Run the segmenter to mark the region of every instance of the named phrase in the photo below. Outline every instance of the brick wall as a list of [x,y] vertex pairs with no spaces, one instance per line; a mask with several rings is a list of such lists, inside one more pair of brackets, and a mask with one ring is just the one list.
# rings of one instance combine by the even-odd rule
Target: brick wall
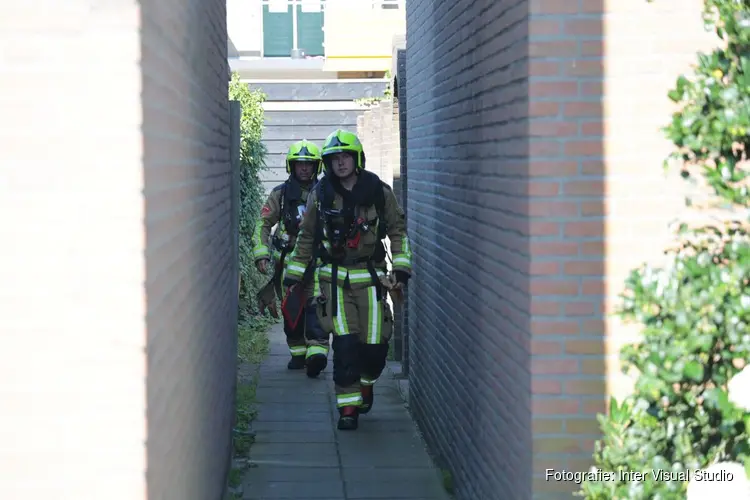
[[[232,274],[231,189],[227,88],[226,6],[223,0],[199,2],[181,0],[169,2],[152,2],[143,11],[142,57],[144,122],[155,126],[146,128],[144,136],[144,188],[146,199],[146,267],[148,306],[148,423],[149,497],[161,497],[206,499],[219,498],[230,446],[232,382],[235,378],[236,288]],[[171,119],[164,119],[165,108],[175,113]]]
[[[376,174],[385,182],[393,188],[400,201],[401,193],[399,181],[401,149],[400,138],[399,111],[398,102],[392,98],[385,98],[369,108],[358,116],[356,132],[362,142],[366,156],[367,170]],[[403,347],[402,342],[402,307],[398,304],[394,304],[389,295],[387,300],[394,313],[393,354],[395,360],[401,360]],[[386,238],[386,248],[390,247]]]
[[[532,273],[539,275],[532,303],[532,369],[535,493],[553,493],[576,485],[546,482],[544,469],[587,470],[595,438],[599,436],[596,413],[606,411],[606,397],[625,395],[633,382],[621,375],[617,355],[622,344],[636,340],[637,328],[625,326],[609,315],[613,313],[627,273],[643,261],[657,262],[670,238],[668,224],[678,216],[691,217],[682,204],[688,188],[673,172],[665,176],[660,165],[672,148],[658,129],[669,121],[672,108],[666,94],[678,75],[695,59],[695,52],[709,41],[701,26],[701,0],[669,0],[657,3],[583,2],[579,5],[557,2],[533,6],[530,28],[530,195],[530,216],[549,234],[532,235]],[[679,34],[668,34],[662,29],[665,22],[680,27]]]
[[[689,215],[681,205],[686,188],[674,175],[663,176],[660,164],[670,148],[658,128],[669,120],[670,106],[665,92],[707,39],[700,26],[700,0],[645,2],[547,0],[445,3],[417,0],[407,3],[407,92],[408,227],[414,243],[415,277],[409,288],[409,358],[412,407],[433,451],[456,480],[459,499],[495,498],[499,490],[514,498],[569,497],[573,484],[544,481],[545,468],[586,470],[598,431],[594,416],[605,409],[606,396],[625,394],[631,382],[619,375],[616,354],[621,343],[634,339],[634,331],[609,318],[626,271],[644,260],[656,260],[669,239],[666,224],[677,215]],[[679,30],[663,30],[665,22]]]
[[[405,40],[396,40],[394,44],[396,48],[394,56],[395,66],[393,73],[396,77],[394,81],[394,90],[397,99],[396,108],[398,114],[399,142],[399,160],[400,166],[397,178],[394,179],[394,191],[397,195],[408,220],[408,178],[407,173],[408,167],[407,156],[407,113],[406,84],[407,80],[406,69],[406,59]],[[395,327],[394,331],[398,333],[401,338],[401,354],[396,358],[401,360],[402,374],[408,377],[409,373],[409,340],[408,336],[409,328],[408,324],[409,296],[408,288],[402,305],[394,314]]]
[[225,479],[229,446],[235,356],[236,300],[231,224],[225,9],[223,1],[172,1],[90,7],[90,2],[73,0],[39,7],[20,3],[0,15],[0,50],[4,55],[1,130],[0,204],[5,244],[0,251],[0,278],[4,284],[0,302],[0,432],[1,498],[143,499],[147,498],[219,499]]
[[361,114],[357,120],[357,133],[363,144],[367,158],[367,169],[376,174],[386,183],[393,186],[394,172],[399,172],[399,157],[400,147],[397,108],[394,114],[394,103],[391,98],[387,98],[372,106]]
[[443,467],[452,471],[461,499],[497,498],[498,491],[511,498],[529,498],[531,492],[530,335],[529,233],[527,193],[527,93],[526,64],[527,2],[438,2],[414,0],[407,3],[407,53],[406,68],[408,183],[408,227],[414,246],[415,278],[409,285],[409,311],[410,403],[428,441]]

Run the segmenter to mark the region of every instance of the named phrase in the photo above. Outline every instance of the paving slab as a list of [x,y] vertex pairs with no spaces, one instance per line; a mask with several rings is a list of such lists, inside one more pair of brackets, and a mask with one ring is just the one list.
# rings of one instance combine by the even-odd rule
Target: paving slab
[[324,468],[329,467],[340,468],[340,460],[337,454],[323,454],[303,453],[288,455],[269,455],[264,453],[253,456],[250,461],[251,465],[255,467],[273,467],[282,469],[286,469],[291,467]]
[[258,484],[248,486],[249,493],[244,495],[246,499],[298,499],[302,495],[309,499],[320,499],[329,500],[336,497],[340,498],[344,497],[344,487],[340,479],[330,481],[318,480],[310,481],[278,482],[264,481]]
[[289,358],[281,325],[276,325],[270,331],[271,353],[259,368],[260,378],[257,391],[258,415],[251,425],[257,436],[250,453],[250,465],[243,477],[243,498],[247,500],[271,500],[284,499],[307,500],[445,500],[449,498],[442,487],[439,473],[432,464],[423,442],[407,410],[395,380],[386,372],[377,383],[375,405],[371,413],[361,416],[359,430],[352,432],[342,432],[335,429],[337,418],[332,378],[332,360],[318,379],[309,379],[303,371],[289,371],[286,367]]
[[310,392],[300,393],[299,390],[290,384],[285,387],[275,387],[259,386],[256,392],[256,401],[259,403],[266,403],[289,404],[297,406],[312,407],[319,405],[328,408],[330,404],[329,395],[322,390],[322,386],[317,392]]
[[330,419],[330,411],[322,408],[317,408],[313,410],[303,407],[302,410],[293,408],[286,408],[274,406],[270,403],[266,406],[261,404],[255,421],[291,422],[305,422],[310,421],[317,422],[323,419]]
[[335,435],[330,427],[322,431],[321,430],[311,431],[305,428],[306,422],[296,428],[299,430],[285,430],[263,431],[253,428],[256,432],[255,443],[293,443],[297,444],[310,443],[335,443]]
[[342,481],[342,472],[337,463],[336,467],[294,467],[280,468],[273,466],[260,466],[249,469],[245,475],[244,479],[246,484],[253,485],[258,485],[268,482],[313,482],[317,481],[328,482]]
[[326,432],[333,433],[333,429],[330,422],[326,419],[325,421],[315,421],[309,420],[301,422],[293,423],[285,421],[254,421],[251,428],[259,434],[263,431],[288,431],[295,432],[300,431],[307,434],[321,432]]
[[[431,469],[397,468],[361,468],[357,469],[344,469],[344,480],[348,499],[412,499],[422,497],[427,497],[435,499],[443,498],[445,494],[440,484],[439,479],[435,471]],[[351,476],[352,470],[359,474]]]
[[[275,380],[260,382],[258,385],[257,393],[268,392],[285,392],[295,391],[298,393],[298,389],[299,381],[297,377],[293,379],[285,380]],[[305,394],[317,394],[330,395],[330,388],[328,383],[323,383],[319,384],[309,384],[305,389]]]
[[253,459],[258,457],[283,455],[281,456],[311,457],[329,455],[337,455],[338,453],[336,442],[322,443],[317,442],[299,443],[287,443],[255,443],[252,447],[250,458]]
[[387,433],[414,432],[414,424],[412,420],[408,418],[384,420],[379,418],[367,420],[365,423],[365,417],[360,417],[360,426],[356,433],[377,433],[382,437],[383,433]]

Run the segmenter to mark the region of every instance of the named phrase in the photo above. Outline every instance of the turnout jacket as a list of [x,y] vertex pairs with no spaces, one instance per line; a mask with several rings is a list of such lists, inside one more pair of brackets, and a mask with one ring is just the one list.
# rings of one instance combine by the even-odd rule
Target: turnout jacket
[[[360,221],[357,238],[349,239],[349,244],[344,245],[344,257],[336,259],[331,257],[331,241],[324,212],[329,209],[340,210],[344,208],[344,196],[330,188],[330,179],[323,178],[309,196],[306,210],[295,247],[287,264],[286,277],[289,281],[301,280],[312,258],[317,254],[322,265],[319,269],[319,280],[332,283],[332,269],[337,268],[336,286],[359,289],[375,285],[372,273],[373,267],[378,277],[384,276],[386,271],[386,252],[377,250],[383,248],[382,235],[388,236],[392,258],[392,272],[402,271],[410,277],[412,269],[412,256],[410,244],[406,231],[405,216],[391,188],[372,173],[363,171],[352,191],[354,198],[364,190],[382,190],[381,206],[379,211],[376,203],[355,204],[354,218]],[[321,199],[327,184],[330,189],[327,196],[329,207],[324,207]],[[315,240],[320,240],[317,252]]]
[[[282,251],[285,245],[290,252],[296,243],[298,226],[302,218],[298,206],[306,206],[313,185],[302,185],[293,180],[289,180],[273,189],[262,208],[261,213],[254,230],[252,241],[253,247],[252,251],[254,260],[269,259],[273,253]],[[273,227],[278,224],[276,231],[272,234]]]

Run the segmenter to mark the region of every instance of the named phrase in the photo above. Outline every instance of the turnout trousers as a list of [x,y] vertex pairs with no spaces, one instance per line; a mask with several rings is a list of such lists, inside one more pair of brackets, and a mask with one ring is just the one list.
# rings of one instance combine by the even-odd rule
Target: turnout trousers
[[[361,390],[365,386],[373,386],[381,375],[386,365],[389,343],[393,330],[393,316],[385,297],[378,297],[378,289],[374,286],[353,289],[336,286],[336,297],[331,296],[331,283],[326,281],[321,281],[321,289],[326,300],[317,307],[318,320],[323,330],[333,332],[333,376],[338,409],[350,406],[359,407],[363,402]],[[335,317],[332,313],[334,300],[337,304]]]
[[[301,357],[308,358],[317,354],[321,354],[327,357],[329,349],[329,334],[322,331],[317,323],[317,319],[315,316],[314,296],[320,289],[320,284],[318,278],[318,272],[316,272],[314,280],[308,284],[305,291],[305,295],[308,299],[307,306],[302,320],[293,329],[284,318],[284,331],[288,347],[292,357]],[[286,289],[282,289],[282,294],[286,295]]]

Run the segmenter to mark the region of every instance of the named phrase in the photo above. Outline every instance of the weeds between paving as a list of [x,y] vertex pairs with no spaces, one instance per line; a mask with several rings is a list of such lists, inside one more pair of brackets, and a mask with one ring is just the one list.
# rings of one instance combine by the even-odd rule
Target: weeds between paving
[[255,434],[251,429],[251,423],[257,415],[256,400],[256,390],[258,382],[260,364],[265,358],[269,350],[268,330],[276,321],[267,317],[255,317],[252,323],[240,324],[238,334],[238,377],[236,397],[236,424],[233,435],[233,464],[229,476],[229,491],[226,500],[242,500],[241,483],[242,475],[246,467],[248,454],[255,438]]

